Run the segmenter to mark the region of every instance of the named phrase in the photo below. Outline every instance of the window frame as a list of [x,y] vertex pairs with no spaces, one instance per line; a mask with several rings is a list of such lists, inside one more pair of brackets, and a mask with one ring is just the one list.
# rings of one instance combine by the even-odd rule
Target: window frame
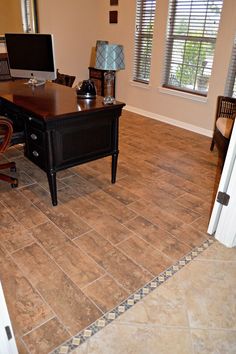
[[[221,16],[221,12],[223,5],[223,0],[218,0],[217,4],[221,5],[220,13],[215,36],[203,35],[179,34],[174,33],[179,23],[176,21],[178,6],[181,0],[170,0],[169,5],[168,25],[167,32],[166,45],[164,69],[163,82],[162,87],[165,88],[202,96],[206,97],[208,92],[208,87],[205,92],[204,92],[197,89],[197,81],[200,71],[204,72],[203,61],[200,60],[201,56],[201,51],[204,46],[202,45],[213,45],[212,54],[212,65],[207,67],[207,71],[210,72],[209,78],[210,80],[214,60],[215,48]],[[176,41],[182,41],[183,48],[182,61],[178,65],[182,66],[181,73],[181,80],[183,73],[183,66],[195,67],[193,88],[188,88],[180,82],[180,85],[175,85],[170,83],[171,68],[175,61],[173,53],[177,53],[177,49],[173,48]],[[197,65],[187,65],[184,61],[184,57],[188,54],[186,50],[186,45],[191,43],[195,43],[199,45],[199,49],[197,51]],[[191,24],[192,8],[194,3],[197,4],[197,0],[188,0],[184,2],[189,5],[190,11],[190,15],[188,18],[188,23],[187,32],[191,32]],[[202,16],[204,16],[204,22],[200,30],[205,31],[207,27],[207,16],[209,4],[212,0],[205,0],[206,4],[206,12],[202,11]],[[183,10],[183,17],[185,16],[185,12]]]
[[[144,84],[149,84],[150,78],[151,65],[152,53],[153,37],[155,20],[156,4],[156,0],[136,0],[136,8],[135,31],[134,58],[133,59],[133,81]],[[145,27],[146,25],[150,25],[151,29],[147,31]],[[145,49],[145,44],[147,53],[144,53]]]

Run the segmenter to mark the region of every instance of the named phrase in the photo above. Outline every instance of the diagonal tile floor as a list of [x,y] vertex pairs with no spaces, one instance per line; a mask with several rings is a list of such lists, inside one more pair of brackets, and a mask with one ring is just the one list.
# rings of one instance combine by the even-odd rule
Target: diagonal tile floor
[[125,353],[134,354],[191,354],[208,354],[213,353],[226,354],[234,354],[236,350],[236,310],[235,306],[236,294],[236,249],[228,249],[216,242],[199,256],[124,314],[120,317],[73,352],[75,354],[121,354]]
[[56,208],[51,206],[46,176],[43,172],[24,158],[20,147],[10,149],[4,158],[13,159],[17,162],[20,184],[18,189],[12,191],[7,184],[0,183],[0,204],[0,275],[19,348],[21,353],[48,353],[53,350],[100,318],[162,272],[209,238],[206,232],[211,206],[218,181],[217,154],[209,152],[209,138],[124,111],[121,121],[120,136],[120,152],[117,181],[115,185],[110,184],[110,158],[102,159],[58,173],[58,190],[59,204]]

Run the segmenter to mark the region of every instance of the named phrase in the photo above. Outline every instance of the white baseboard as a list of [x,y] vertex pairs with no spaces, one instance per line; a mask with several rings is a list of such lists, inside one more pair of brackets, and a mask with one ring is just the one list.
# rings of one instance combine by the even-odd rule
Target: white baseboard
[[125,110],[142,115],[168,124],[182,128],[196,133],[210,137],[214,136],[213,135],[213,131],[212,130],[208,130],[194,125],[190,124],[177,120],[160,115],[157,114],[152,112],[147,111],[128,105],[127,104],[124,108]]

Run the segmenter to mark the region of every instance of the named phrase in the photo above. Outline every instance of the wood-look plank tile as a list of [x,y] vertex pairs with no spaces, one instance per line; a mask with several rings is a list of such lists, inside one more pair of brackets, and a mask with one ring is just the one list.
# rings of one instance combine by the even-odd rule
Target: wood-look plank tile
[[128,257],[122,252],[115,248],[104,254],[100,262],[101,266],[109,273],[111,274],[114,279],[124,287],[127,291],[133,292],[139,288],[144,284],[150,280],[151,280],[152,276],[149,272],[143,269],[137,264],[135,263]]
[[71,187],[74,191],[76,193],[79,195],[87,195],[97,190],[97,187],[93,184],[81,177],[77,175],[74,175],[67,178],[64,178],[63,181],[67,186]]
[[134,260],[138,264],[139,264],[155,276],[162,272],[166,269],[173,264],[173,260],[162,253],[140,238],[134,236],[125,241],[121,242],[117,247],[118,248],[129,257]]
[[101,310],[105,313],[112,309],[128,297],[128,292],[116,282],[108,275],[107,275],[97,280],[86,288],[84,290],[85,294],[94,301]]
[[92,258],[97,262],[101,262],[103,255],[115,247],[105,238],[101,235],[96,232],[96,231],[93,230],[79,237],[73,241],[75,243],[83,250]]
[[65,341],[71,337],[70,333],[66,329],[59,321],[56,317],[51,319],[39,327],[35,329],[23,337],[23,340],[27,346],[30,351],[30,354],[47,354]]
[[173,185],[177,188],[183,191],[191,194],[204,200],[210,200],[212,196],[212,190],[207,188],[202,187],[187,180],[182,177],[170,173],[166,173],[166,174],[160,177],[159,180],[162,183],[167,183]]
[[20,190],[12,190],[8,192],[1,193],[1,200],[7,207],[14,216],[16,220],[20,222],[25,228],[30,228],[34,226],[42,223],[46,221],[46,218],[44,214],[38,209],[26,198],[21,194]]
[[210,201],[207,201],[199,198],[189,193],[187,193],[177,198],[176,201],[181,204],[187,208],[191,209],[191,210],[195,211],[201,215],[209,215],[211,209],[211,205]]
[[123,241],[132,236],[132,232],[125,226],[111,216],[107,215],[104,215],[100,218],[99,218],[93,226],[96,231],[113,244],[115,245],[122,241]]
[[184,255],[191,251],[191,246],[180,241],[173,237],[166,231],[158,227],[150,222],[146,219],[141,216],[139,216],[125,224],[126,226],[139,235],[147,242],[173,260],[174,262],[180,259]]
[[165,198],[161,199],[159,199],[157,203],[156,203],[159,208],[166,211],[180,220],[187,224],[191,223],[197,219],[199,218],[200,214],[189,208],[184,206],[179,203],[178,204],[178,200],[172,200],[174,199],[167,196]]
[[111,215],[118,220],[118,221],[123,222],[127,221],[133,218],[136,214],[121,203],[107,194],[101,190],[100,190],[90,194],[87,198],[91,201],[97,204],[101,210],[105,212],[106,214]]
[[175,216],[168,212],[168,210],[164,210],[160,208],[152,202],[145,200],[140,200],[136,202],[135,202],[131,205],[128,207],[133,210],[138,214],[143,216],[150,222],[155,224],[161,228],[170,232],[184,224],[184,222]]
[[37,244],[33,244],[21,250],[17,251],[14,255],[14,259],[18,266],[23,270],[27,277],[60,319],[67,330],[73,335],[93,322],[102,314],[98,309],[84,294],[64,273]]
[[105,273],[98,264],[89,257],[83,252],[70,240],[66,237],[64,233],[57,228],[54,224],[48,222],[37,227],[31,230],[33,236],[44,248],[52,257],[56,263],[60,266],[73,282],[81,288],[86,286],[100,277]]
[[89,225],[92,226],[96,223],[99,218],[103,217],[104,213],[100,208],[86,198],[82,197],[74,199],[67,201],[67,196],[68,190],[64,189],[61,191],[61,195],[60,197],[62,201],[64,200],[64,205],[65,205],[77,215],[84,221]]
[[138,196],[126,189],[122,188],[118,182],[116,185],[109,186],[109,187],[104,189],[105,192],[125,205],[128,205],[133,202],[139,199],[139,196]]
[[192,247],[194,247],[198,246],[204,242],[209,236],[209,235],[203,233],[194,228],[190,225],[185,224],[183,225],[182,225],[178,228],[172,230],[172,234],[179,240],[188,244]]
[[47,221],[49,219],[57,225],[62,231],[66,233],[68,237],[72,239],[77,237],[82,234],[90,230],[90,227],[75,214],[74,212],[63,205],[58,205],[54,208],[51,203],[51,199],[48,193],[41,186],[37,185],[33,185],[22,189],[22,193],[31,201],[37,206],[37,208],[43,212],[46,219],[43,221]]
[[5,297],[13,327],[14,333],[17,335],[22,335],[33,329],[35,327],[40,325],[53,316],[53,314],[49,306],[44,301],[22,272],[15,264],[9,256],[0,248],[0,277],[4,292]]

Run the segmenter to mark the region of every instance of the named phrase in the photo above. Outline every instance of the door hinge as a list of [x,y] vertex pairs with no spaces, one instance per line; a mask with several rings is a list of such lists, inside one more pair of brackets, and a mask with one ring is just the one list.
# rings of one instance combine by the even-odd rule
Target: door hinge
[[7,336],[8,340],[11,340],[12,339],[12,335],[11,330],[9,326],[6,326],[5,329]]
[[217,202],[218,202],[223,205],[226,206],[228,205],[230,198],[230,197],[227,193],[223,192],[220,192],[219,190],[217,197]]

